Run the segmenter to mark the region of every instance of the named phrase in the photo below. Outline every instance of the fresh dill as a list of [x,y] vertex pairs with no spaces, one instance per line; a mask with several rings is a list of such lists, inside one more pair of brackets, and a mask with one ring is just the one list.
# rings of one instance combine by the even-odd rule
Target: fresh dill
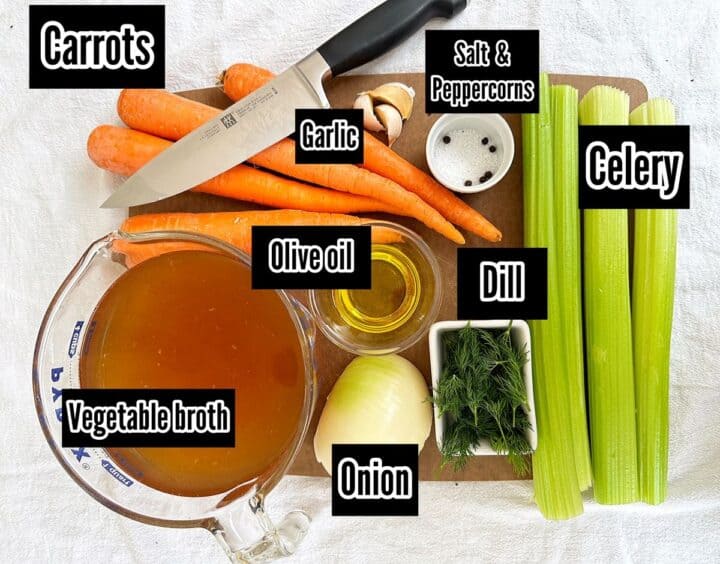
[[456,471],[462,469],[472,454],[472,449],[482,440],[486,440],[496,452],[506,454],[516,473],[522,477],[530,471],[527,456],[532,452],[525,435],[530,426],[526,412],[527,398],[522,369],[527,359],[526,351],[513,346],[510,333],[512,324],[503,330],[489,330],[473,328],[468,325],[458,331],[447,332],[442,335],[444,366],[432,401],[436,404],[440,414],[447,420],[441,453],[443,467],[450,462]]

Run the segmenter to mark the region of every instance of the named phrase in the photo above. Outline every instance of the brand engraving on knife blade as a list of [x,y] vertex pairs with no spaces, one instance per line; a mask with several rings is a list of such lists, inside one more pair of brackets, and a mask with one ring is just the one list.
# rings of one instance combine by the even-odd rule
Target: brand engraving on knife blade
[[[210,139],[220,133],[221,129],[218,123],[213,124],[209,125],[200,138],[203,141]],[[226,128],[228,127],[230,126],[226,126]]]
[[227,114],[223,116],[222,115],[221,120],[226,129],[228,129],[233,126],[237,124],[237,120],[234,118],[232,114]]
[[272,89],[257,96],[247,100],[247,103],[237,108],[234,112],[235,116],[240,119],[246,114],[255,110],[260,106],[272,100],[279,92],[273,87]]

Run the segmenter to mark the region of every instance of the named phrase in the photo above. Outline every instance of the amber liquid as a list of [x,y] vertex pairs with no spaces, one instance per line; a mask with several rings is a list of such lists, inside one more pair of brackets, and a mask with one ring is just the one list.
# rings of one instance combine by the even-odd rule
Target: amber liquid
[[108,450],[110,457],[133,478],[155,489],[182,496],[204,496],[227,492],[238,486],[252,484],[285,460],[299,431],[306,390],[303,354],[295,326],[277,292],[251,290],[250,268],[237,260],[221,254],[202,251],[181,251],[158,256],[142,263],[123,274],[103,296],[92,317],[93,328],[84,344],[80,365],[80,386],[91,388],[235,388],[235,448],[117,448]]

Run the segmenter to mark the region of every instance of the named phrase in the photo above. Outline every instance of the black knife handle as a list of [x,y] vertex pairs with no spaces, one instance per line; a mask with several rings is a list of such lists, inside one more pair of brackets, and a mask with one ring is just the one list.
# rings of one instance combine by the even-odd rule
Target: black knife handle
[[418,30],[428,21],[437,17],[449,19],[465,9],[468,0],[387,0],[324,43],[318,50],[330,67],[334,77],[368,62],[387,52]]

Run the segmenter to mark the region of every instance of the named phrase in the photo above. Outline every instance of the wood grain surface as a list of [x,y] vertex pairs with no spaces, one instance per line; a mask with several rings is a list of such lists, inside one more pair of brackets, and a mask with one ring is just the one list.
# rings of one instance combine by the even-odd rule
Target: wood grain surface
[[[412,86],[417,94],[413,115],[406,123],[401,136],[393,147],[400,155],[427,172],[425,149],[426,135],[439,114],[424,114],[424,73],[341,76],[328,84],[327,93],[333,107],[351,107],[357,93],[390,81],[400,81]],[[498,245],[506,247],[519,247],[523,245],[522,146],[519,115],[504,115],[514,132],[516,149],[513,163],[505,178],[497,185],[486,192],[462,197],[472,206],[481,212],[503,231],[503,241]],[[291,475],[326,476],[324,470],[315,459],[312,443],[315,428],[326,398],[338,376],[353,357],[331,344],[318,332],[314,356],[318,367],[317,380],[317,401],[311,425],[303,446],[290,470]],[[462,472],[454,472],[449,468],[440,471],[440,455],[435,442],[433,429],[420,456],[420,480],[473,481],[518,479],[504,457],[496,456],[474,457]],[[436,254],[443,273],[443,298],[438,320],[456,319],[456,245],[412,219],[383,216],[415,230],[422,236]],[[131,208],[130,215],[144,213],[222,211],[255,209],[259,206],[208,195],[188,192],[153,204]],[[569,84],[578,89],[581,97],[594,85],[606,84],[623,89],[630,95],[632,109],[647,99],[647,89],[636,79],[574,75],[550,75],[553,84]],[[430,376],[427,338],[423,338],[415,345],[401,354],[417,366],[429,382]],[[230,102],[218,87],[182,92],[184,96],[219,107],[226,107]],[[484,247],[493,245],[471,234],[465,233],[467,247]],[[305,302],[305,293],[294,292]],[[380,218],[383,214],[368,214]]]

